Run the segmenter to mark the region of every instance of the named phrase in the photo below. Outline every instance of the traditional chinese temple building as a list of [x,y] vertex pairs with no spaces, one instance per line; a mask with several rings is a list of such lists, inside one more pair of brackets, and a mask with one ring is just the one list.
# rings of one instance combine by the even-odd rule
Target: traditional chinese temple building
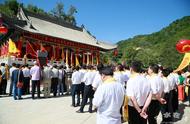
[[36,50],[42,50],[42,48],[48,52],[48,60],[55,63],[65,63],[68,65],[96,64],[100,62],[100,52],[105,52],[110,50],[114,50],[117,46],[102,42],[98,40],[87,31],[84,26],[80,27],[75,26],[65,22],[58,18],[51,17],[44,15],[35,14],[27,11],[20,8],[16,18],[10,18],[0,13],[0,39],[1,51],[0,62],[4,62],[10,65],[13,61],[18,63],[23,64],[24,61],[29,64],[36,59]]

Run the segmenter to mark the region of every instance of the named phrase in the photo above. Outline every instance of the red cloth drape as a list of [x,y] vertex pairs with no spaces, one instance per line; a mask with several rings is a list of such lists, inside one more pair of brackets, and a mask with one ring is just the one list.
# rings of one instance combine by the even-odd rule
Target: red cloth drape
[[27,42],[26,45],[26,54],[30,54],[32,56],[37,57],[36,51],[33,49],[33,47],[32,43]]
[[16,42],[17,49],[21,52],[18,53],[18,57],[21,57],[22,50],[23,42],[20,40]]
[[55,59],[58,60],[59,60],[61,54],[60,49],[59,45],[58,47],[57,45],[55,48]]

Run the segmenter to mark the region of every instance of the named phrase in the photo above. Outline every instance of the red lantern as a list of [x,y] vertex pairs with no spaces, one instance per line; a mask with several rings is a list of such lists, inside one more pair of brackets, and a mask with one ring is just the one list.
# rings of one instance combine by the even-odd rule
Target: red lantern
[[176,50],[181,53],[185,53],[190,51],[190,40],[180,40],[176,45]]
[[5,27],[4,26],[0,26],[0,34],[6,34],[8,31],[9,30]]

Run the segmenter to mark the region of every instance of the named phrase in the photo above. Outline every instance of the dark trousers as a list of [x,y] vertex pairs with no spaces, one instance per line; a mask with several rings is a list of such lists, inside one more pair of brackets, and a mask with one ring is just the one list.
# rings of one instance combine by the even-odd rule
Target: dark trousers
[[75,106],[76,106],[75,103],[75,96],[77,93],[77,105],[81,104],[80,103],[80,84],[73,84],[71,88],[72,101],[72,105]]
[[81,82],[80,87],[80,91],[83,99],[84,93],[84,88],[85,86],[84,82]]
[[2,79],[0,85],[0,94],[5,95],[6,93],[7,83],[7,79]]
[[13,89],[13,83],[11,79],[10,80],[10,84],[9,95],[12,95]]
[[[131,124],[147,124],[147,119],[142,118],[140,115],[140,113],[138,113],[138,111],[133,107],[128,105],[128,114],[129,118],[128,123]],[[144,108],[142,107],[141,107],[139,108]]]
[[178,90],[174,90],[176,89],[170,91],[170,92],[172,95],[172,102],[173,112],[176,112],[178,109],[179,104],[178,97]]
[[40,98],[40,81],[38,80],[32,80],[32,99],[34,99],[34,97],[36,86],[37,88],[37,97]]
[[[162,119],[162,123],[164,124],[165,123],[171,122],[170,123],[173,121],[173,114],[172,99],[172,93],[171,92],[169,93],[165,93],[164,98],[165,99],[167,103],[162,105],[161,106]],[[171,116],[166,116],[167,113],[171,114],[169,115]]]
[[80,106],[80,111],[83,112],[83,110],[87,102],[87,101],[89,97],[89,104],[90,102],[89,108],[89,112],[93,111],[92,110],[92,101],[94,93],[94,92],[91,85],[85,85],[84,90],[84,95],[82,99],[81,108]]
[[23,89],[23,94],[29,94],[30,92],[30,77],[24,77],[23,82],[24,82]]
[[188,99],[190,105],[190,86],[188,86],[188,97],[187,95]]
[[53,95],[56,96],[57,94],[57,88],[58,82],[58,78],[52,78],[52,85]]
[[160,102],[157,100],[152,100],[148,108],[148,123],[151,124],[157,124],[157,117],[159,114],[161,107]]

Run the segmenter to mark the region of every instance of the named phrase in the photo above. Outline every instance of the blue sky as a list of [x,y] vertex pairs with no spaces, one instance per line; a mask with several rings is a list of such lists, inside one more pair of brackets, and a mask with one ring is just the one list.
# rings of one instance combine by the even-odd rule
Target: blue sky
[[65,6],[65,10],[67,10],[71,4],[76,7],[78,12],[75,15],[77,22],[78,27],[82,24],[86,25],[85,26],[97,39],[109,42],[115,43],[121,40],[127,39],[132,37],[136,35],[149,34],[158,31],[167,26],[172,22],[185,16],[190,15],[190,0],[17,0],[20,2],[24,3],[25,5],[29,3],[38,6],[46,11],[50,11],[55,7],[56,3],[62,1]]

